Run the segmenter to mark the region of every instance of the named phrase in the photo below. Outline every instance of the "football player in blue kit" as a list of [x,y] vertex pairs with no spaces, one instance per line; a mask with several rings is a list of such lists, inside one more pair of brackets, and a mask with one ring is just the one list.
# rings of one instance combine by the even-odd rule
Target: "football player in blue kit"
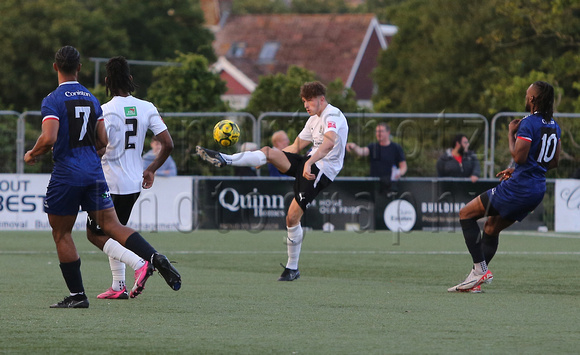
[[[506,169],[497,174],[500,179],[500,184],[476,197],[460,210],[459,217],[465,241],[474,264],[470,273],[464,281],[448,289],[449,292],[481,292],[480,284],[492,281],[493,275],[487,266],[497,251],[500,232],[517,221],[521,221],[541,203],[546,189],[546,172],[558,166],[561,144],[560,140],[561,132],[560,128],[553,118],[554,90],[550,84],[539,80],[530,85],[526,92],[525,106],[530,115],[510,122],[508,135],[510,152],[515,163],[515,167]],[[489,217],[484,225],[483,236],[476,220],[485,216]]]
[[32,165],[36,163],[37,157],[53,149],[54,166],[47,190],[44,208],[51,226],[62,273],[70,293],[64,300],[50,306],[52,308],[88,308],[89,304],[84,288],[80,268],[81,262],[72,237],[72,231],[80,207],[88,213],[89,217],[97,221],[105,233],[144,259],[150,261],[161,274],[172,289],[177,290],[181,287],[181,277],[165,256],[158,253],[139,233],[121,224],[116,215],[97,151],[107,141],[96,132],[107,133],[101,127],[104,123],[100,103],[88,90],[77,81],[81,66],[79,53],[73,46],[64,46],[56,52],[53,68],[57,72],[59,86],[43,100],[41,108],[42,118],[42,131],[34,147],[25,154],[24,159],[26,163]]

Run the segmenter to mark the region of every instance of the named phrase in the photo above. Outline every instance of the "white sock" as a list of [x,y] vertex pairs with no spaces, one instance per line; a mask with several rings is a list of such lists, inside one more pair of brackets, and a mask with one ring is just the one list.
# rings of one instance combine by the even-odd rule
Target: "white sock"
[[298,262],[302,244],[303,238],[303,231],[300,222],[297,226],[291,227],[287,227],[288,232],[287,241],[288,262],[287,263],[286,268],[294,270],[298,270]]
[[481,275],[487,272],[488,268],[486,263],[487,262],[483,261],[479,263],[474,263],[474,269],[476,274]]
[[115,259],[128,265],[135,270],[137,270],[145,265],[145,261],[137,255],[124,247],[118,242],[109,237],[102,250],[111,258]]
[[238,153],[232,155],[228,155],[220,153],[222,157],[226,160],[227,165],[238,166],[245,166],[254,167],[263,165],[267,163],[267,158],[265,154],[259,150],[254,151],[249,151]]
[[115,291],[121,291],[125,286],[125,269],[126,267],[124,263],[117,260],[111,257],[109,257],[110,268],[112,273],[113,280],[112,285],[112,289]]

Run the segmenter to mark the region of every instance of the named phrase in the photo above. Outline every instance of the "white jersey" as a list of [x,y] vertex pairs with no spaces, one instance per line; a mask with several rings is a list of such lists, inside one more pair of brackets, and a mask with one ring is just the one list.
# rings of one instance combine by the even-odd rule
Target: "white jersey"
[[[323,141],[325,133],[331,131],[336,132],[337,138],[331,151],[323,158],[315,163],[319,170],[327,176],[330,180],[334,180],[343,166],[345,151],[349,130],[346,118],[340,110],[329,103],[320,116],[316,115],[310,116],[306,123],[304,128],[298,136],[301,140],[312,141],[313,147],[309,154],[310,155],[314,154]],[[321,177],[317,177],[317,180]]]
[[152,103],[130,96],[124,97],[116,96],[102,106],[104,120],[108,138],[108,143],[106,151],[101,160],[102,165],[110,193],[125,195],[140,192],[143,178],[143,167],[142,156],[145,138],[148,128],[156,135],[168,129],[160,116],[157,109]]

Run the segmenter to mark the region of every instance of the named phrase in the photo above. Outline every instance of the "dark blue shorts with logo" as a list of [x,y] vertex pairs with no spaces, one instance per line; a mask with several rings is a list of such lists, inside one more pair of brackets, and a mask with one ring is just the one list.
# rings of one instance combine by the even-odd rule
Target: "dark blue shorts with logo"
[[114,206],[113,204],[106,181],[98,181],[90,185],[84,186],[73,186],[63,182],[51,179],[48,186],[46,197],[44,204],[44,210],[47,214],[62,215],[74,215],[78,214],[79,208],[84,211],[97,211],[107,209]]

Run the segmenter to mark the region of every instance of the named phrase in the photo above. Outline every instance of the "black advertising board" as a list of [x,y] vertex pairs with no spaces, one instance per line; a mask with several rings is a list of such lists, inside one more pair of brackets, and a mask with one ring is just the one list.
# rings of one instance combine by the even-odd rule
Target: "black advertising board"
[[[302,221],[303,227],[319,230],[348,230],[367,231],[388,229],[401,231],[416,230],[437,231],[460,230],[458,212],[467,203],[477,195],[497,185],[497,180],[481,180],[473,184],[469,180],[449,179],[408,178],[397,182],[386,189],[377,179],[367,178],[339,178],[317,197],[308,207]],[[197,181],[194,193],[197,204],[197,227],[203,229],[219,229],[223,230],[240,229],[256,232],[266,229],[285,229],[285,214],[294,196],[292,188],[294,179],[276,178],[208,178],[196,177]],[[517,225],[517,229],[535,229],[543,224],[543,206],[541,205],[522,222]]]

